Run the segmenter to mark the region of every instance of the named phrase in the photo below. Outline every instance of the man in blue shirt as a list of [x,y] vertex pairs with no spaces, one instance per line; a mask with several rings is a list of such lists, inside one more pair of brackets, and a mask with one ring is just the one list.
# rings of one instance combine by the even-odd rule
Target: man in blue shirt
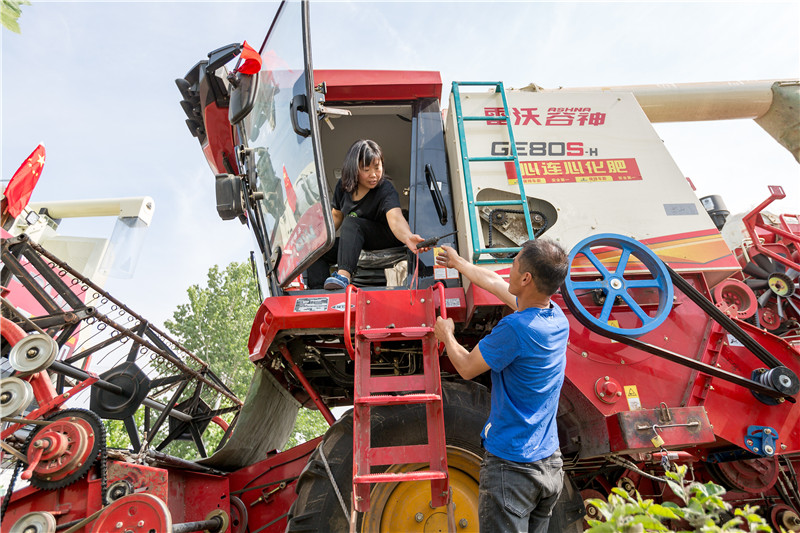
[[469,379],[491,369],[491,413],[481,435],[486,454],[481,466],[479,500],[480,531],[546,533],[552,510],[558,499],[564,481],[557,433],[556,416],[560,392],[564,377],[569,324],[561,309],[550,300],[569,272],[565,250],[552,240],[542,238],[525,243],[513,262],[507,282],[497,273],[477,266],[460,257],[453,248],[445,246],[436,259],[439,264],[456,269],[474,284],[492,293],[516,312],[505,317],[470,351],[456,342],[453,319],[438,319],[435,328],[436,337],[444,343],[449,357],[461,377]]

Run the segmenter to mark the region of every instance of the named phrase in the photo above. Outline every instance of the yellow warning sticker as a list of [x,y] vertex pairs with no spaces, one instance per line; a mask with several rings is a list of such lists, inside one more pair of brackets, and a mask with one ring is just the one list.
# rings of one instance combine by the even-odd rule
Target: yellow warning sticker
[[[609,319],[608,321],[608,325],[613,327],[615,328],[619,328],[619,324],[618,320],[613,319]],[[609,341],[612,343],[616,343],[619,341],[611,340]]]
[[442,251],[442,247],[434,247],[434,279],[438,280],[441,279],[457,279],[459,274],[457,270],[452,268],[447,268],[443,266],[436,264],[435,260]]
[[642,406],[637,388],[635,385],[629,385],[624,387],[625,394],[628,404],[630,410],[638,410],[642,409]]

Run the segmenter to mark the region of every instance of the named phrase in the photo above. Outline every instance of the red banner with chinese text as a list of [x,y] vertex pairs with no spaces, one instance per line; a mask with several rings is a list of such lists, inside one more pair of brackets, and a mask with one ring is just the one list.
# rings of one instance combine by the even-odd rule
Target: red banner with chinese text
[[[524,184],[562,183],[576,183],[643,180],[635,158],[616,159],[569,160],[557,161],[520,161],[519,163]],[[513,161],[505,163],[508,182],[511,185],[517,184],[517,177]]]

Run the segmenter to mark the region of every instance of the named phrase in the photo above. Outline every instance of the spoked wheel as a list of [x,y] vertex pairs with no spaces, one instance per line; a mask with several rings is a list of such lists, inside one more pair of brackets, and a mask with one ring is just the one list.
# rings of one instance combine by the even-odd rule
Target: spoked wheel
[[[570,272],[562,286],[562,294],[568,307],[579,322],[589,329],[600,334],[611,333],[638,337],[653,330],[665,320],[671,309],[673,297],[673,287],[668,270],[662,261],[648,248],[634,239],[614,234],[600,234],[583,240],[573,248],[568,257]],[[610,323],[612,309],[620,310],[625,306],[632,312],[635,318],[630,323],[622,324]],[[580,298],[592,293],[595,305],[588,305]],[[633,277],[626,273],[626,269],[640,271]]]
[[[351,510],[353,461],[353,428],[352,411],[337,421],[324,436],[322,450],[334,480],[328,476],[319,448],[313,452],[297,483],[297,499],[290,510],[287,532],[312,532],[347,531],[349,526],[345,513]],[[450,483],[453,493],[458,531],[478,531],[477,511],[479,470],[481,457],[480,432],[488,416],[490,404],[488,390],[472,382],[447,383],[443,384],[445,427]],[[438,524],[447,524],[446,510],[430,508],[431,491],[429,482],[404,482],[372,485],[370,511],[358,515],[358,531],[388,531],[422,532],[439,529]],[[427,442],[425,409],[417,404],[374,408],[371,413],[373,447],[418,444]],[[396,471],[414,470],[420,465],[401,465]],[[343,509],[331,482],[336,483],[344,504]]]

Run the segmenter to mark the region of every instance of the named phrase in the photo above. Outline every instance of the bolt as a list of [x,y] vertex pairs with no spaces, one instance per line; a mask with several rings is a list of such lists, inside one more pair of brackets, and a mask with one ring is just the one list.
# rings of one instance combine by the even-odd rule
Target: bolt
[[769,428],[765,428],[764,431],[764,432],[766,435],[770,435],[771,434],[771,430]]
[[600,394],[599,392],[599,397],[603,398],[605,395],[605,394],[601,392]]
[[774,452],[773,446],[767,445],[764,448],[764,452],[768,455],[772,455]]
[[140,520],[137,524],[137,527],[143,527],[145,523],[144,520]]
[[622,392],[620,391],[619,391],[615,394],[618,396],[622,396]]
[[368,300],[367,299],[366,304],[370,304],[371,302],[372,301]]
[[423,298],[421,298],[420,301],[421,303],[425,303],[425,299]]
[[753,445],[753,441],[751,439],[747,439],[746,442],[746,443],[748,446],[752,446]]
[[581,356],[585,358],[589,356],[588,355],[587,352],[583,351],[582,353],[581,351]]
[[419,512],[415,514],[415,521],[419,523],[420,523],[423,521],[424,517],[423,513]]
[[459,526],[462,528],[467,528],[468,526],[468,522],[466,518],[462,518],[459,522]]
[[70,397],[70,393],[68,392],[67,392],[63,394],[63,397],[66,399]]
[[609,376],[604,376],[604,380],[607,381],[609,381],[610,377],[609,379]]
[[759,448],[757,447],[753,447],[753,451],[757,453],[758,451],[759,453]]
[[668,341],[668,336],[664,336],[664,340],[667,341]]
[[117,522],[115,526],[116,529],[122,528],[123,524],[122,522]]
[[787,449],[787,445],[785,444],[781,444],[781,450],[785,450]]
[[35,347],[31,347],[33,348],[28,349],[26,353],[27,358],[32,359],[38,356],[39,352],[39,349]]
[[709,389],[710,391],[714,391],[715,390],[713,385],[709,385]]
[[421,327],[426,327],[426,325],[427,324],[423,323],[422,322]]

